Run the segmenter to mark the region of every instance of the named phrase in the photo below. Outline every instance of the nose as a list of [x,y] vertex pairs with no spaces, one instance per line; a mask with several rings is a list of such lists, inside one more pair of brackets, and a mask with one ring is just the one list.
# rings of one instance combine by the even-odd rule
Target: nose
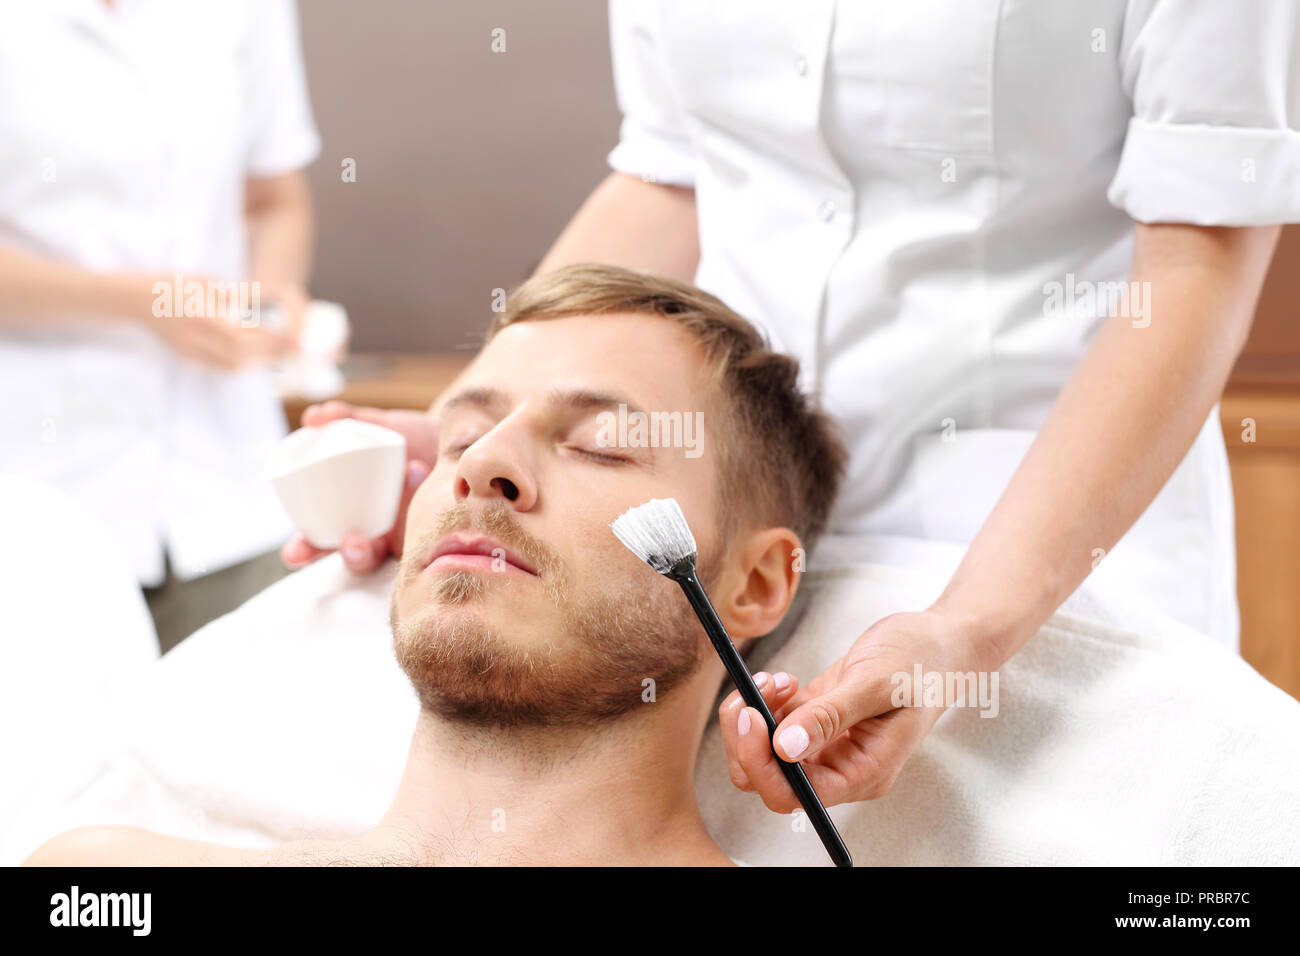
[[458,502],[477,497],[489,501],[502,500],[511,504],[515,511],[529,511],[535,506],[537,495],[536,482],[521,455],[517,439],[497,428],[485,435],[464,451],[459,461],[454,490]]

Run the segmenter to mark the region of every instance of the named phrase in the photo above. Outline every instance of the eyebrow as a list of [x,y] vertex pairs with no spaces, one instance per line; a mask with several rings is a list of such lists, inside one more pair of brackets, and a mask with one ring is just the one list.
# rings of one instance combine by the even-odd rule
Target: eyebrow
[[[629,413],[643,411],[626,396],[616,392],[588,389],[560,389],[556,388],[547,393],[547,403],[553,406],[579,411],[591,411],[625,407]],[[488,387],[471,387],[457,393],[445,401],[438,413],[440,417],[457,408],[469,406],[500,414],[510,405],[510,398],[504,390]]]
[[438,410],[438,417],[441,418],[451,411],[461,407],[474,407],[489,411],[499,409],[508,405],[508,398],[502,390],[491,388],[475,387],[462,390],[445,401]]

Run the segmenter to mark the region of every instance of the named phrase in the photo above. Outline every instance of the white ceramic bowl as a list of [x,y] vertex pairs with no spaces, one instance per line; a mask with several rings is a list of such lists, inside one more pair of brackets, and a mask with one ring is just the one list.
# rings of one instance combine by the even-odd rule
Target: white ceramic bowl
[[269,456],[267,470],[276,493],[295,525],[315,547],[338,548],[346,534],[356,531],[370,538],[385,534],[395,523],[405,481],[406,440],[399,432],[353,419],[339,419],[323,426],[300,428],[278,442]]

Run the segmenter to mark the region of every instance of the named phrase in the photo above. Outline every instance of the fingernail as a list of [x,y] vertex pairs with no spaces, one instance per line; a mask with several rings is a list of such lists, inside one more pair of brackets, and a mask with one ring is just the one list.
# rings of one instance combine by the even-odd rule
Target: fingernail
[[345,547],[343,554],[346,562],[352,564],[360,564],[366,559],[366,552],[363,548],[356,546]]
[[773,678],[776,689],[783,690],[790,685],[791,678],[789,674],[784,672],[778,672]]
[[751,719],[747,708],[741,712],[738,721],[738,734],[742,736],[747,735],[750,729]]
[[738,693],[735,698],[730,704],[728,709],[732,711],[743,705],[743,699]]
[[755,685],[760,689],[766,686],[770,676],[764,672],[760,672],[754,676]]
[[795,725],[779,733],[778,741],[785,754],[791,759],[796,759],[807,747],[809,743],[809,735],[801,726]]
[[422,463],[416,462],[412,462],[408,465],[407,474],[407,485],[412,488],[417,487],[427,478],[429,471]]

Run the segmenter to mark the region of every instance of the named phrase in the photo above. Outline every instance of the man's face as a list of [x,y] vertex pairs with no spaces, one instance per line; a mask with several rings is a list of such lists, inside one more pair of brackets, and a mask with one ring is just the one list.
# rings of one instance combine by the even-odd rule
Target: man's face
[[[440,458],[410,504],[404,552],[391,606],[396,652],[427,708],[446,717],[473,722],[513,725],[569,724],[625,714],[639,706],[649,679],[660,697],[697,669],[704,633],[677,586],[649,569],[617,540],[608,526],[621,512],[655,497],[676,497],[701,547],[700,572],[706,583],[718,570],[714,435],[702,353],[689,334],[667,319],[652,316],[604,314],[510,325],[495,337],[438,403]],[[650,413],[678,412],[684,426],[673,434],[650,427]],[[662,447],[675,434],[683,447]],[[703,435],[687,430],[702,423]]]

